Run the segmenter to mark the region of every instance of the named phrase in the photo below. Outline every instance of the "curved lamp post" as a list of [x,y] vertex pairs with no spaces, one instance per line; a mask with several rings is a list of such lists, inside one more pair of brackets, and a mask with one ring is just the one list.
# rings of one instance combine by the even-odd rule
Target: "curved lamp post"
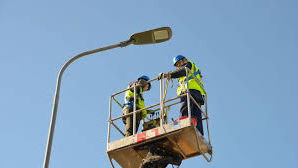
[[170,39],[172,35],[172,32],[170,27],[164,27],[156,29],[138,33],[132,35],[129,40],[118,43],[119,44],[112,45],[105,47],[87,51],[79,54],[70,59],[64,64],[60,70],[57,78],[55,95],[54,98],[52,108],[52,114],[49,129],[48,137],[43,166],[43,168],[48,168],[50,159],[52,144],[55,127],[57,113],[59,98],[61,81],[63,73],[70,64],[79,58],[83,57],[84,56],[103,51],[119,47],[125,47],[131,44],[139,45],[148,44],[160,43],[166,41]]

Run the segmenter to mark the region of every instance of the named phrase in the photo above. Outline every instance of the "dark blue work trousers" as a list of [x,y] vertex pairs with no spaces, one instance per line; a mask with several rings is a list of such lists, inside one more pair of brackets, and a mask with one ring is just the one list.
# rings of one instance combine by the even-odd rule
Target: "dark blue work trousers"
[[[191,98],[190,99],[190,103],[191,117],[196,119],[197,120],[197,124],[196,128],[199,130],[202,135],[204,135],[203,129],[202,118],[202,114],[200,110],[197,105],[193,102]],[[189,89],[190,93],[195,100],[200,106],[205,104],[204,103],[203,97],[200,92],[200,91],[192,89]],[[188,116],[188,115],[187,96],[182,96],[180,100],[181,104],[180,108],[180,112],[182,116]]]

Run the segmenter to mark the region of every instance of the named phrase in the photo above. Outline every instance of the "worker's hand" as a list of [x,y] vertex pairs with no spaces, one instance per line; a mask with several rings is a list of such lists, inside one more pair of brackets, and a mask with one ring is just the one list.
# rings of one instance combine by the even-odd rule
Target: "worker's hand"
[[165,74],[163,73],[159,73],[159,75],[157,77],[158,81],[159,80],[163,78]]
[[157,78],[159,79],[157,80],[163,79],[161,78],[166,78],[170,79],[171,78],[171,74],[169,73],[160,73]]

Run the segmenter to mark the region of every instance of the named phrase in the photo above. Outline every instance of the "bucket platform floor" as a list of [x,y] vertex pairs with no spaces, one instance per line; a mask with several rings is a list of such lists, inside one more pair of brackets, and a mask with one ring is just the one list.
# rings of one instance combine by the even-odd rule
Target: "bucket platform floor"
[[201,155],[203,153],[212,153],[212,149],[211,145],[207,142],[198,130],[194,127],[189,118],[187,118],[182,120],[164,125],[161,127],[154,128],[125,138],[108,143],[107,150],[108,155],[110,160],[114,160],[123,168],[139,168],[142,161],[146,156],[149,150],[145,149],[141,149],[141,147],[149,143],[160,141],[162,140],[163,146],[169,148],[173,151],[178,153],[185,159]]

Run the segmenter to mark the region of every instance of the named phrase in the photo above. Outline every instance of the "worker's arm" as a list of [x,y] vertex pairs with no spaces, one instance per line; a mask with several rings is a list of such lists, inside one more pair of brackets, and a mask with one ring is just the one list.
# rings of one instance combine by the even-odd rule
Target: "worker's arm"
[[[140,92],[141,87],[143,86],[138,84],[141,84],[137,81],[133,81],[135,82],[131,82],[129,85],[129,87],[132,87],[136,86],[136,93],[139,94]],[[134,92],[134,88],[131,88],[130,91],[133,92]],[[137,86],[135,85],[139,85],[140,86]]]
[[174,71],[172,71],[168,73],[170,76],[170,78],[177,78],[181,77],[186,76],[186,72],[185,67],[186,67],[190,69],[192,68],[192,64],[189,62],[187,62],[184,64],[176,70]]

